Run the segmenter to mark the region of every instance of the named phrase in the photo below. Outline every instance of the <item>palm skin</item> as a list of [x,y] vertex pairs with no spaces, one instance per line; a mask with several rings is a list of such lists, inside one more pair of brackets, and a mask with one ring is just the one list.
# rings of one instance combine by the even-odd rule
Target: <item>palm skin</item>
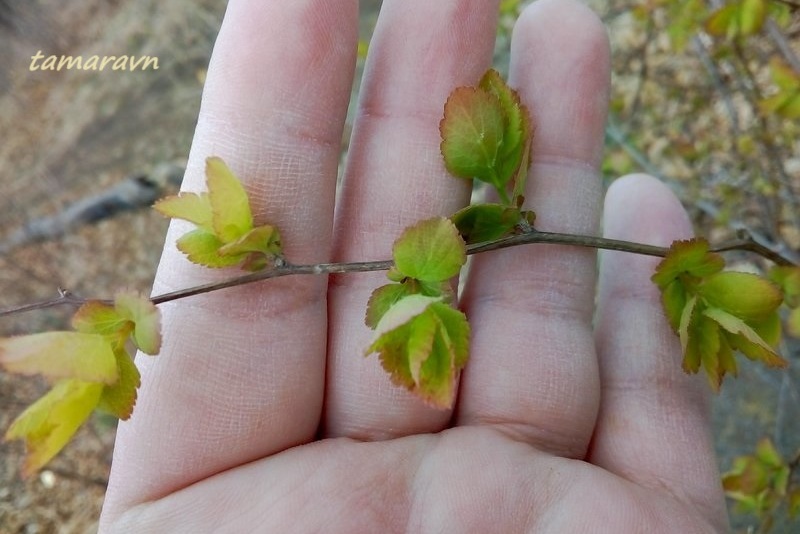
[[[661,312],[657,291],[649,280],[656,260],[618,253],[601,254],[599,291],[595,300],[596,255],[592,250],[544,245],[502,250],[475,257],[460,304],[473,325],[470,362],[461,378],[455,408],[436,411],[390,383],[376,359],[360,357],[371,336],[362,319],[369,292],[385,281],[381,273],[286,278],[186,299],[162,307],[165,341],[158,358],[137,357],[144,380],[134,418],[121,425],[100,531],[175,532],[714,532],[727,530],[727,519],[708,429],[708,404],[702,381],[680,372],[680,349]],[[474,84],[491,62],[497,4],[483,0],[386,0],[370,47],[342,190],[336,199],[337,153],[352,81],[357,21],[356,0],[231,1],[214,51],[184,185],[189,191],[201,188],[204,158],[219,154],[244,181],[254,201],[254,216],[280,227],[287,257],[295,263],[387,259],[392,242],[404,227],[422,218],[452,213],[469,201],[469,183],[447,176],[438,153],[438,123],[446,95],[456,86]],[[604,28],[590,11],[572,0],[539,0],[524,12],[514,31],[509,81],[530,108],[535,128],[532,167],[526,197],[541,230],[597,234],[601,215],[599,165],[608,97],[609,53]],[[664,245],[691,232],[684,210],[664,186],[646,175],[618,179],[606,195],[602,231],[609,237]],[[171,245],[187,226],[172,224],[153,291],[157,293],[231,276],[190,265]]]

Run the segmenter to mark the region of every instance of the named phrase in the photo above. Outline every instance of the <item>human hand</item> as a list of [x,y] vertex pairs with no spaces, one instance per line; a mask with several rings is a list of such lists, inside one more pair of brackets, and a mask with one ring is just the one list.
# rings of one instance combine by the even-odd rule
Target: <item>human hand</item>
[[[119,428],[111,479],[101,523],[102,531],[217,532],[709,532],[726,530],[727,519],[709,431],[708,404],[702,379],[681,373],[679,345],[662,314],[657,290],[649,279],[656,260],[620,253],[601,255],[599,295],[595,303],[595,253],[590,249],[535,244],[476,256],[460,304],[472,323],[471,359],[461,378],[455,410],[437,411],[392,384],[375,357],[361,357],[371,335],[362,318],[370,291],[385,281],[383,273],[288,277],[163,304],[164,345],[158,359],[138,358],[143,384],[134,417]],[[333,214],[341,132],[351,88],[356,42],[356,0],[231,1],[213,54],[184,188],[200,190],[206,156],[220,155],[248,185],[256,219],[279,226],[289,261],[298,262],[385,260],[402,228],[422,218],[453,213],[469,201],[468,183],[448,176],[438,153],[438,124],[446,96],[456,86],[474,84],[490,64],[498,3],[484,0],[386,0],[372,41],[342,190]],[[510,81],[530,108],[535,128],[533,163],[526,196],[542,230],[597,234],[602,190],[598,172],[608,100],[609,50],[603,26],[585,7],[571,0],[539,0],[523,13],[513,38]],[[689,235],[690,225],[678,201],[653,178],[634,176],[616,181],[606,196],[603,228],[608,237],[661,244]],[[172,244],[185,226],[172,224],[153,290],[160,293],[231,276],[189,264]]]

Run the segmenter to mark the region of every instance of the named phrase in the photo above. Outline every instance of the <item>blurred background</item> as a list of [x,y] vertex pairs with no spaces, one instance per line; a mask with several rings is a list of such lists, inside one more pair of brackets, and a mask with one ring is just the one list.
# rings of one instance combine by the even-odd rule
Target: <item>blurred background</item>
[[[209,57],[226,7],[223,0],[0,0],[0,235],[0,309],[58,296],[59,287],[83,296],[106,297],[123,287],[149,293],[168,221],[148,208],[154,199],[177,190],[191,142]],[[645,171],[671,184],[690,212],[698,233],[718,242],[745,228],[764,243],[788,255],[799,254],[800,236],[800,0],[586,0],[607,24],[613,48],[613,90],[603,170],[606,185],[622,174]],[[0,533],[95,532],[109,470],[115,429],[114,419],[96,415],[46,470],[25,481],[18,476],[24,450],[20,443],[0,443]],[[793,364],[787,372],[776,372],[742,363],[738,380],[728,380],[715,401],[714,421],[721,471],[729,471],[737,455],[752,454],[758,440],[768,436],[784,458],[793,458],[800,447],[800,401],[797,342],[787,338],[781,351]],[[131,72],[29,71],[32,56],[39,50],[45,55],[149,55],[159,58],[159,70]],[[0,429],[5,430],[14,418],[48,388],[43,381],[0,374]],[[52,308],[0,318],[0,336],[66,327],[72,309]],[[799,532],[800,524],[787,518],[785,506],[761,516],[736,512],[732,516],[737,532],[755,532],[772,525],[772,532]],[[495,57],[497,69],[506,72],[511,28],[525,1],[503,0]],[[360,73],[381,0],[361,1]],[[761,272],[766,266],[759,258],[736,253],[727,258],[737,267]],[[342,142],[344,159],[350,131],[348,124]]]

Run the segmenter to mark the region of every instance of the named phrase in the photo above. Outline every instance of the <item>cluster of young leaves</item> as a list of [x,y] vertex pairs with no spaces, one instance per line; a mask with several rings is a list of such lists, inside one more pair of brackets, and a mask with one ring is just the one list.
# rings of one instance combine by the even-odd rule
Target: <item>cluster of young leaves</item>
[[705,24],[706,31],[711,35],[733,39],[753,35],[761,31],[767,16],[769,0],[735,0],[726,3],[711,13]]
[[111,305],[96,301],[89,301],[79,308],[71,320],[74,331],[57,331],[0,339],[0,364],[7,372],[25,375],[41,375],[54,382],[52,389],[20,414],[5,433],[4,440],[24,439],[27,447],[27,455],[23,468],[23,476],[28,476],[49,462],[66,444],[94,410],[105,412],[124,420],[132,414],[140,381],[140,375],[127,348],[128,342],[146,354],[155,355],[160,351],[160,314],[149,299],[130,293],[119,293]]
[[737,374],[737,365],[733,354],[736,349],[752,360],[761,362],[771,367],[784,367],[789,364],[774,350],[781,338],[781,325],[778,309],[783,301],[783,293],[775,284],[752,273],[724,271],[725,261],[720,255],[709,251],[709,243],[702,238],[674,242],[664,260],[660,262],[652,279],[661,290],[663,307],[672,329],[679,335],[684,352],[683,369],[689,373],[696,373],[703,367],[713,391],[718,391],[726,373]]
[[723,475],[722,484],[728,497],[736,501],[738,513],[754,513],[762,522],[762,531],[769,530],[772,515],[783,502],[787,504],[789,517],[794,518],[800,515],[800,487],[797,482],[792,480],[797,465],[784,460],[768,438],[763,438],[758,443],[754,454],[737,458],[731,470]]
[[239,265],[244,270],[257,271],[265,268],[281,255],[282,247],[278,230],[272,225],[255,226],[247,193],[239,180],[220,157],[211,157],[206,160],[206,182],[208,191],[199,193],[182,192],[156,202],[154,209],[169,217],[183,219],[195,224],[197,228],[178,239],[177,246],[194,263],[212,268],[221,268]]
[[530,117],[517,92],[510,88],[496,70],[488,70],[476,87],[458,87],[451,93],[445,104],[443,118],[440,123],[441,150],[447,170],[456,177],[483,182],[493,187],[501,202],[470,205],[453,215],[451,219],[466,242],[470,244],[497,239],[513,233],[520,228],[529,228],[535,220],[534,212],[521,210],[524,200],[524,190],[530,162],[530,149],[533,132]]
[[470,330],[465,314],[451,306],[454,299],[454,291],[451,282],[466,261],[466,246],[454,224],[447,218],[440,217],[422,221],[406,229],[393,245],[394,266],[386,275],[393,282],[375,289],[368,302],[365,323],[374,330],[374,337],[365,354],[378,353],[383,367],[390,375],[393,382],[408,389],[433,406],[447,409],[453,405],[457,375],[467,362]]
[[657,0],[640,4],[633,8],[633,14],[642,20],[653,20],[653,9],[660,8],[666,9],[668,23],[666,29],[673,45],[678,50],[683,50],[688,40],[702,30],[714,37],[729,40],[740,40],[761,32],[768,17],[772,17],[780,24],[787,24],[791,17],[789,6],[781,2],[773,0],[729,0],[710,10],[705,0]]
[[376,332],[366,354],[378,353],[382,364],[395,383],[408,389],[430,404],[442,408],[451,407],[454,400],[456,379],[468,358],[470,329],[464,314],[451,306],[454,299],[452,281],[466,261],[466,244],[495,240],[517,231],[530,229],[535,217],[533,212],[522,210],[524,188],[529,165],[532,129],[529,115],[518,94],[507,85],[497,71],[489,70],[474,87],[458,87],[448,96],[440,124],[441,150],[447,170],[456,177],[483,182],[493,187],[501,202],[467,206],[449,218],[428,219],[406,229],[393,246],[394,267],[387,274],[392,283],[377,288],[369,299],[365,323]]

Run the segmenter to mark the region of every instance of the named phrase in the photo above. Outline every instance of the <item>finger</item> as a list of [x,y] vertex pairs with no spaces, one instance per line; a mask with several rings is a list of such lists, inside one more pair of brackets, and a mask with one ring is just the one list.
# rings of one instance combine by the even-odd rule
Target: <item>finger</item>
[[[137,358],[143,374],[140,400],[131,422],[120,425],[109,506],[154,498],[217,472],[312,439],[319,423],[323,393],[326,337],[326,280],[321,277],[294,277],[199,296],[162,306],[165,345],[156,359]],[[256,222],[278,225],[289,262],[324,261],[328,259],[339,146],[355,61],[357,10],[356,0],[326,0],[278,1],[244,0],[230,2],[214,51],[183,189],[203,190],[205,157],[220,155],[243,180],[251,196]],[[174,240],[190,226],[173,222],[156,279],[155,294],[237,275],[237,270],[214,271],[192,265],[174,248]]]
[[[462,302],[473,329],[471,359],[462,378],[456,423],[461,425],[478,424],[493,425],[539,447],[570,457],[581,457],[585,452],[595,420],[598,392],[598,373],[591,329],[595,276],[595,253],[588,249],[547,245],[534,245],[482,254],[474,259]],[[598,173],[609,92],[609,46],[603,25],[590,10],[578,2],[542,0],[529,6],[518,22],[513,34],[510,84],[518,89],[531,114],[535,130],[531,167],[526,192],[527,204],[537,212],[536,227],[543,230],[595,235],[599,216],[600,183]]]
[[[681,350],[679,340],[671,330],[661,308],[659,292],[650,279],[659,259],[617,252],[604,252],[601,257],[601,270],[598,308],[597,339],[602,384],[601,407],[589,459],[596,464],[642,485],[666,489],[705,512],[707,517],[722,520],[726,515],[710,431],[709,408],[706,386],[702,377],[686,375],[681,369]],[[683,208],[668,188],[653,178],[639,175],[616,180],[608,192],[605,204],[604,228],[607,237],[663,246],[692,234],[691,225]]]
[[[405,227],[423,218],[454,213],[468,201],[469,183],[447,175],[439,151],[439,124],[447,96],[456,86],[475,84],[491,62],[498,3],[481,0],[412,0],[384,2],[370,50],[342,196],[336,219],[335,258],[340,261],[358,261],[391,258],[391,245]],[[376,357],[363,358],[363,351],[370,343],[371,332],[364,324],[365,307],[372,289],[387,282],[384,273],[346,275],[332,278],[329,296],[331,323],[324,428],[325,435],[377,438],[441,429],[451,417],[449,412],[430,408],[405,391],[393,386]]]

